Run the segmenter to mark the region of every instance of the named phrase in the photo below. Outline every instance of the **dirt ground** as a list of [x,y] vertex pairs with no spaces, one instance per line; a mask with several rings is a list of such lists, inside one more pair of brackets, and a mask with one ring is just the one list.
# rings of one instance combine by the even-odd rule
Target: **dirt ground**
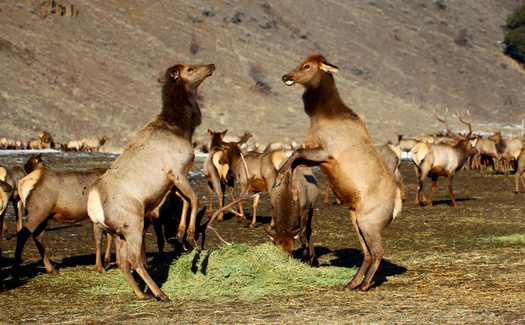
[[[374,279],[374,285],[367,293],[345,292],[341,287],[309,288],[299,295],[270,297],[253,302],[222,302],[191,299],[166,303],[153,300],[138,301],[131,290],[123,294],[86,294],[85,286],[67,280],[49,282],[34,242],[28,240],[23,254],[22,281],[14,284],[9,273],[17,239],[5,239],[0,242],[3,253],[1,261],[5,269],[7,292],[0,293],[0,323],[9,324],[66,324],[114,323],[139,324],[155,322],[161,324],[371,324],[525,324],[525,249],[523,243],[525,232],[525,193],[514,195],[514,177],[486,171],[460,171],[453,181],[458,208],[451,207],[445,180],[439,179],[433,206],[417,207],[413,204],[415,192],[415,172],[410,162],[402,165],[407,197],[402,212],[383,233],[386,254]],[[320,195],[314,217],[314,241],[322,268],[328,265],[352,267],[360,264],[363,256],[345,207],[336,205],[332,194],[328,206],[323,205],[324,195]],[[46,236],[47,249],[59,271],[75,268],[95,271],[92,225],[66,226],[50,222]],[[260,201],[258,227],[251,229],[229,217],[215,228],[230,242],[254,244],[269,241],[263,228],[270,222],[271,210],[267,194]],[[207,187],[201,175],[196,173],[192,182],[202,199],[201,206],[207,203]],[[156,249],[151,229],[147,238],[148,257],[153,258]],[[219,243],[212,233],[207,233],[206,248],[213,249]],[[10,235],[14,228],[14,218],[10,207],[7,218]],[[317,171],[320,193],[324,194],[326,183],[322,175]],[[249,204],[245,203],[246,210],[250,211]]]

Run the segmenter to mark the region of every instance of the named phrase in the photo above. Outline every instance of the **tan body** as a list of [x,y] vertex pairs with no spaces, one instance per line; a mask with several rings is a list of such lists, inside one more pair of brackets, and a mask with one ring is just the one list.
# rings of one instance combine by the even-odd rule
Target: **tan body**
[[364,260],[357,273],[345,289],[367,290],[384,254],[381,238],[381,232],[401,210],[401,193],[374,146],[363,122],[340,98],[332,75],[338,68],[328,63],[322,56],[316,55],[307,58],[295,69],[282,78],[286,85],[297,83],[306,87],[303,96],[304,108],[311,121],[305,144],[307,148],[294,151],[285,164],[280,168],[276,178],[276,186],[281,182],[284,174],[291,167],[293,171],[298,165],[319,166],[337,197],[346,205],[350,206],[350,217],[364,252]]
[[65,147],[65,150],[70,151],[80,151],[83,145],[83,141],[85,140],[71,140],[70,142],[69,140]]
[[524,149],[524,143],[523,138],[507,139],[503,138],[500,132],[495,132],[489,139],[494,140],[497,151],[497,155],[498,167],[495,169],[498,170],[500,166],[503,168],[505,174],[509,173],[510,161],[516,161]]
[[39,134],[39,139],[43,150],[44,149],[54,149],[55,147],[55,143],[54,143],[52,135],[48,132],[44,131],[40,131]]
[[[251,152],[244,154],[241,153],[241,142],[235,143],[224,143],[223,159],[228,165],[234,177],[239,183],[241,188],[241,193],[245,188],[249,179],[253,177],[249,190],[256,193],[267,192],[269,193],[275,179],[279,165],[287,157],[285,153],[281,151],[275,151],[263,153]],[[249,226],[254,228],[256,221],[256,214],[259,198],[259,196],[254,196],[252,221]],[[242,203],[239,205],[241,217],[244,218]],[[244,161],[247,163],[245,168]],[[246,166],[248,173],[246,172]]]
[[4,181],[11,187],[11,191],[0,193],[0,224],[2,227],[2,234],[6,233],[7,229],[4,222],[4,219],[8,203],[8,200],[12,202],[13,207],[16,219],[16,232],[19,232],[22,227],[21,211],[19,211],[18,204],[20,198],[18,188],[18,182],[29,173],[45,165],[40,155],[36,156],[32,155],[26,162],[23,167],[19,166],[8,167],[0,166],[0,181]]
[[[208,182],[209,196],[209,200],[208,215],[211,217],[213,213],[213,195],[216,194],[219,202],[219,210],[224,206],[224,191],[227,186],[232,200],[234,200],[233,188],[234,186],[234,179],[229,170],[229,167],[227,163],[221,164],[223,145],[222,139],[223,139],[227,131],[219,132],[213,132],[209,129],[208,133],[211,139],[211,147],[207,157],[203,164],[203,172]],[[223,221],[223,212],[216,217],[218,221]]]
[[483,160],[488,158],[492,160],[494,168],[496,171],[497,159],[497,150],[494,141],[490,139],[481,137],[482,136],[477,136],[476,143],[475,141],[474,146],[478,152],[472,156],[471,162],[472,168],[477,169],[484,169],[484,162]]
[[[457,206],[454,196],[452,186],[452,179],[455,173],[461,169],[470,156],[471,157],[478,151],[470,144],[469,137],[472,132],[470,123],[463,122],[458,114],[458,119],[469,126],[469,132],[467,136],[463,137],[455,135],[457,144],[453,145],[446,144],[418,143],[411,151],[412,160],[415,166],[417,181],[417,189],[416,193],[415,204],[419,206],[419,197],[421,193],[423,200],[428,205],[432,205],[432,198],[438,177],[442,176],[446,178],[453,207]],[[432,180],[432,188],[428,200],[425,199],[423,188],[424,180],[429,176]],[[434,115],[439,121],[444,122],[450,133],[454,134],[448,128],[446,121],[446,115],[444,120],[438,119],[434,112]]]
[[525,150],[523,150],[518,158],[517,163],[517,165],[515,175],[515,193],[518,194],[520,193],[519,181],[521,178],[521,182],[524,188],[525,188],[525,182],[523,176],[524,171],[525,173]]
[[[194,240],[195,234],[198,199],[190,184],[187,175],[193,164],[194,156],[192,138],[195,128],[201,123],[201,114],[195,95],[197,88],[215,69],[214,65],[174,65],[158,80],[163,83],[162,98],[162,111],[153,121],[147,124],[127,146],[122,153],[112,164],[108,170],[91,188],[88,203],[88,210],[90,218],[101,227],[111,232],[117,248],[116,252],[117,262],[137,297],[144,300],[150,297],[137,284],[131,273],[131,265],[135,269],[158,299],[169,300],[166,294],[161,291],[145,269],[141,255],[145,212],[156,208],[174,185],[184,198],[182,217],[179,226],[178,236]],[[186,212],[191,204],[190,221],[186,231]]]
[[90,138],[81,140],[82,142],[81,150],[84,151],[94,151],[98,152],[102,146],[106,143],[109,138],[108,137],[104,135],[101,139],[94,139]]
[[[46,253],[44,242],[44,236],[47,223],[50,219],[63,224],[77,224],[90,221],[87,211],[87,203],[89,190],[92,185],[106,170],[105,168],[95,168],[84,170],[60,169],[54,169],[47,167],[42,167],[30,173],[19,182],[20,204],[19,209],[25,212],[25,221],[17,236],[17,244],[13,266],[13,273],[17,276],[24,246],[28,238],[32,235],[42,257],[47,272],[54,274],[58,273]],[[101,265],[97,265],[97,269],[101,270]]]
[[318,265],[313,243],[311,223],[315,205],[318,195],[317,181],[311,169],[306,167],[301,167],[296,170],[296,185],[298,190],[299,198],[298,203],[294,203],[293,194],[291,190],[292,180],[292,173],[290,169],[284,175],[281,186],[274,187],[270,192],[270,196],[273,209],[273,214],[274,228],[264,228],[277,246],[282,246],[283,250],[292,256],[294,245],[294,241],[297,237],[301,237],[303,253],[303,260],[306,260],[309,265],[314,266]]
[[389,173],[391,174],[398,186],[401,191],[401,197],[404,202],[405,197],[404,184],[403,177],[400,171],[401,157],[401,151],[398,147],[391,144],[386,144],[375,146],[378,152],[386,166]]

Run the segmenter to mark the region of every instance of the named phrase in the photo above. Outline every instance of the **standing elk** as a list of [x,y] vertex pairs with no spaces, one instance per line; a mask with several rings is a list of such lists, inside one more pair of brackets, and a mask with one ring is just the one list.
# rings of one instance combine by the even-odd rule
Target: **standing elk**
[[408,152],[419,142],[417,139],[413,138],[409,139],[403,138],[403,135],[398,135],[398,142],[396,146],[403,152]]
[[265,230],[275,244],[282,247],[285,252],[292,255],[294,246],[294,240],[301,236],[303,255],[303,260],[306,260],[309,265],[314,266],[318,265],[313,243],[311,226],[313,213],[318,194],[317,181],[310,167],[302,167],[297,169],[296,173],[297,181],[296,179],[299,196],[299,203],[295,205],[291,189],[292,173],[289,169],[284,175],[281,186],[275,187],[271,190],[270,195],[273,211],[273,215],[274,227],[265,228]]
[[[209,196],[209,204],[208,213],[211,218],[213,211],[212,203],[214,193],[216,194],[219,202],[219,208],[222,208],[224,204],[224,195],[225,187],[228,187],[232,201],[234,198],[233,189],[235,180],[229,171],[229,167],[228,164],[221,164],[220,161],[222,157],[224,145],[222,140],[228,130],[221,132],[214,132],[208,129],[208,133],[211,140],[210,149],[207,157],[203,164],[203,172],[208,182]],[[217,218],[218,222],[223,220],[223,214],[221,213]]]
[[[0,181],[0,203],[6,202],[6,205],[9,198],[9,193],[13,192],[12,191],[12,187],[7,183],[1,180]],[[0,248],[0,292],[6,291],[5,290],[5,285],[3,280],[2,269],[1,257],[2,253],[1,246]]]
[[480,170],[486,168],[486,164],[485,163],[487,159],[491,159],[493,164],[495,172],[497,169],[497,150],[494,141],[488,138],[484,138],[478,134],[475,141],[474,146],[478,152],[472,156],[471,161],[471,168]]
[[[401,193],[374,146],[365,125],[355,112],[341,100],[332,75],[340,69],[326,61],[322,55],[314,55],[308,57],[296,68],[281,78],[288,87],[296,83],[304,86],[303,100],[305,113],[310,117],[311,123],[305,143],[306,148],[295,150],[284,164],[278,171],[274,186],[280,185],[287,170],[291,168],[294,172],[299,165],[319,166],[335,194],[344,204],[349,206],[349,214],[364,253],[364,259],[356,274],[344,289],[363,291],[367,290],[385,252],[381,238],[381,232],[400,213],[402,205]],[[292,186],[294,199],[298,198],[297,189]]]
[[522,176],[525,171],[525,150],[523,150],[518,158],[516,171],[515,174],[515,193],[518,194],[520,193],[519,180],[521,179],[522,184],[525,189],[525,182],[523,176]]
[[42,149],[55,149],[55,143],[52,136],[49,132],[44,131],[40,131],[38,134]]
[[[447,121],[448,110],[447,109],[444,119],[440,119],[434,111],[433,115],[436,119],[444,124],[448,131],[457,141],[456,145],[442,144],[419,143],[411,150],[412,158],[415,167],[417,179],[417,187],[415,204],[419,206],[419,196],[422,195],[423,199],[427,205],[432,205],[432,198],[438,177],[442,176],[446,178],[452,202],[452,206],[457,206],[454,196],[452,186],[452,180],[455,173],[461,169],[469,157],[473,156],[477,151],[472,145],[469,138],[472,132],[470,116],[467,110],[468,118],[468,122],[463,121],[458,112],[456,117],[460,122],[468,126],[470,132],[465,136],[460,136],[452,132],[449,127]],[[423,191],[423,182],[429,176],[432,181],[431,192],[427,201]]]
[[[131,273],[131,265],[144,281],[157,299],[165,301],[169,300],[168,296],[158,287],[145,268],[141,255],[145,211],[153,210],[162,201],[169,190],[174,186],[184,200],[182,216],[177,236],[195,242],[195,237],[198,197],[192,188],[187,176],[194,162],[194,153],[192,145],[192,138],[196,127],[201,123],[202,115],[196,99],[197,87],[216,70],[214,65],[186,65],[178,64],[167,69],[165,73],[158,81],[163,84],[162,91],[162,106],[161,113],[138,132],[137,136],[128,144],[120,156],[113,162],[108,170],[91,188],[88,201],[88,213],[93,222],[111,233],[116,245],[116,261],[138,299],[147,299],[151,297],[140,288]],[[191,203],[190,223],[186,225],[186,213]]]
[[2,226],[2,230],[0,234],[6,233],[7,229],[4,222],[4,219],[8,203],[8,200],[12,202],[16,220],[16,232],[20,231],[22,224],[21,213],[17,206],[20,199],[19,195],[18,184],[19,181],[28,174],[37,169],[45,165],[45,163],[40,154],[36,156],[32,155],[26,162],[23,167],[19,166],[8,167],[0,166],[0,180],[5,182],[11,187],[11,191],[6,195],[8,196],[0,198],[0,226]]
[[[89,190],[93,183],[105,172],[107,168],[95,168],[84,170],[60,169],[54,169],[44,166],[30,173],[18,182],[20,198],[19,208],[20,213],[24,213],[26,217],[22,227],[17,236],[17,243],[13,267],[13,275],[18,278],[23,249],[28,238],[32,236],[41,255],[47,272],[54,274],[59,273],[50,261],[45,249],[44,236],[47,224],[50,219],[63,224],[78,224],[90,221],[87,211],[87,203]],[[102,265],[96,265],[98,271],[102,269]]]
[[[282,151],[272,151],[264,153],[250,152],[243,154],[240,148],[243,143],[242,141],[239,142],[229,142],[224,144],[223,156],[221,162],[222,164],[227,163],[234,177],[240,183],[241,193],[246,187],[249,178],[254,178],[250,185],[249,190],[256,193],[266,192],[270,193],[279,165],[288,156]],[[249,226],[254,227],[256,223],[256,216],[257,208],[260,196],[255,196],[253,202],[253,211],[252,220]],[[242,204],[239,205],[241,218],[245,220]],[[245,169],[244,161],[247,164]]]
[[523,138],[506,139],[502,137],[500,132],[495,132],[493,136],[489,138],[494,141],[497,151],[497,156],[498,166],[496,171],[500,169],[500,165],[503,170],[506,176],[509,172],[510,166],[511,161],[516,161],[524,149],[524,145]]
[[65,146],[65,150],[68,151],[77,151],[75,152],[81,151],[81,150],[83,146],[84,140],[70,140]]
[[85,151],[96,152],[100,151],[100,149],[109,139],[110,138],[105,135],[100,139],[94,139],[90,138],[84,139],[82,141],[82,146],[80,150]]

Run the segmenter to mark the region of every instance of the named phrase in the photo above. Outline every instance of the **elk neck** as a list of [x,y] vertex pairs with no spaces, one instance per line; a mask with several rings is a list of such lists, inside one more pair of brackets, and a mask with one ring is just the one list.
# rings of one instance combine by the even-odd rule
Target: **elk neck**
[[319,82],[315,82],[311,83],[307,86],[303,95],[304,111],[312,118],[316,117],[333,118],[351,118],[353,119],[358,118],[357,114],[347,106],[345,104],[340,97],[332,75],[323,72]]
[[201,125],[202,114],[195,98],[195,90],[187,92],[181,82],[178,81],[174,83],[166,83],[163,88],[162,95],[163,100],[161,113],[157,116],[156,120],[167,125],[169,129],[170,129],[178,135],[183,136],[191,141],[194,132],[197,126]]

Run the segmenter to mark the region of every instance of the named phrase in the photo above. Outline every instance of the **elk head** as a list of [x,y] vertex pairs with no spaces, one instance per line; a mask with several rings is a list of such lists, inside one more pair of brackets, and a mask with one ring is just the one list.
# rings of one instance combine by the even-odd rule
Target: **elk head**
[[327,62],[323,56],[319,55],[313,55],[306,58],[300,65],[290,72],[282,77],[282,81],[288,86],[290,86],[296,83],[300,84],[306,87],[313,85],[319,84],[324,74],[328,74],[331,75],[339,70],[339,68]]

